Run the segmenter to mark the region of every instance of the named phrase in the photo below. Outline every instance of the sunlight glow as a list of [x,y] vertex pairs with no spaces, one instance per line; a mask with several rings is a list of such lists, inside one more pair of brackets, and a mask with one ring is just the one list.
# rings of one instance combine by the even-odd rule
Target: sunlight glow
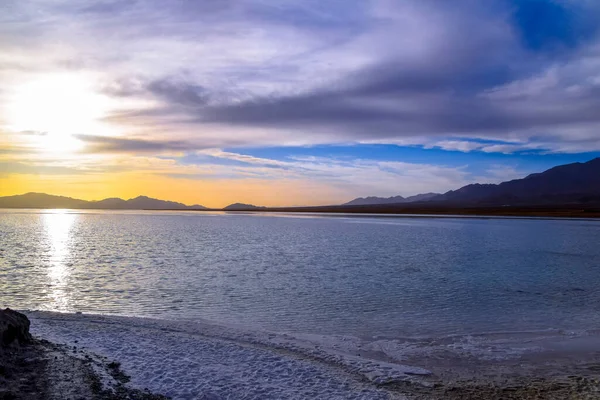
[[64,210],[53,210],[42,215],[49,249],[48,268],[47,272],[51,289],[51,294],[52,302],[48,305],[49,309],[57,311],[70,311],[70,302],[68,288],[68,282],[71,272],[68,263],[70,256],[72,244],[72,229],[78,215]]
[[100,126],[99,120],[104,116],[107,110],[107,99],[93,91],[90,81],[81,76],[77,76],[65,74],[44,75],[44,76],[21,85],[15,89],[7,107],[7,117],[10,129],[17,132],[26,131],[32,132],[31,138],[34,146],[40,150],[50,152],[73,152],[78,150],[84,145],[72,135],[79,134],[96,134]]

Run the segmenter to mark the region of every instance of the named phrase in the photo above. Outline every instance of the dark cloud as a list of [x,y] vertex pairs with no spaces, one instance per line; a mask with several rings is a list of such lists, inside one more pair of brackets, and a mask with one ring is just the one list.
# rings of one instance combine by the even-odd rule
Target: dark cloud
[[232,146],[240,145],[245,142],[238,139],[230,139],[225,141],[218,139],[206,139],[201,142],[195,142],[179,140],[150,140],[138,138],[134,138],[107,136],[85,135],[75,135],[75,137],[86,144],[84,152],[93,153],[127,153],[134,154],[170,152],[192,152],[205,149],[215,148],[224,144]]
[[208,90],[202,86],[195,83],[189,80],[182,79],[179,77],[172,77],[160,79],[151,79],[140,77],[128,77],[113,80],[107,83],[101,88],[102,92],[110,96],[117,97],[152,96],[172,105],[197,107],[207,104],[210,98]]
[[[414,87],[405,88],[395,78],[387,82],[377,78],[372,84],[346,91],[336,91],[282,98],[264,98],[228,106],[210,107],[199,110],[200,121],[279,128],[334,128],[362,140],[407,136],[418,134],[446,134],[450,133],[473,134],[494,133],[533,129],[541,129],[563,125],[600,122],[600,96],[592,95],[596,90],[571,96],[565,104],[560,88],[551,98],[535,97],[519,101],[511,101],[470,95],[462,96],[452,91],[414,92]],[[384,98],[386,92],[392,93]]]
[[[381,61],[342,77],[336,83],[300,94],[258,96],[245,101],[216,105],[187,101],[186,106],[197,106],[184,112],[195,115],[197,123],[210,123],[301,131],[305,137],[325,135],[343,140],[387,140],[410,136],[441,136],[448,135],[506,137],[522,132],[532,137],[541,136],[569,141],[573,130],[588,129],[578,139],[598,144],[598,135],[588,131],[600,123],[600,88],[596,71],[589,69],[589,60],[600,59],[589,47],[581,47],[578,52],[567,57],[561,52],[549,53],[542,59],[528,52],[533,46],[544,47],[544,43],[535,43],[535,32],[520,32],[532,42],[523,47],[510,34],[502,35],[492,29],[491,33],[475,19],[481,15],[465,13],[459,14],[437,46],[416,60],[408,59],[402,53],[383,56]],[[517,13],[530,13],[534,10],[544,10],[540,18],[560,17],[566,26],[559,29],[552,21],[538,22],[548,43],[561,41],[570,46],[585,46],[582,33],[565,31],[570,29],[566,21],[574,18],[572,9],[540,0],[524,1]],[[535,24],[522,20],[517,27],[535,30]],[[178,87],[177,92],[186,93],[185,89]]]
[[150,82],[147,86],[147,90],[154,95],[172,104],[177,104],[185,106],[202,106],[208,103],[209,98],[208,91],[204,88],[202,86],[191,83],[166,79]]
[[[353,90],[351,94],[347,92],[323,93],[295,97],[258,99],[236,105],[206,108],[200,111],[200,121],[204,122],[233,124],[286,129],[293,128],[328,131],[334,130],[354,139],[375,139],[406,136],[427,133],[465,132],[481,128],[484,124],[496,129],[504,129],[506,124],[499,115],[495,115],[485,103],[443,96],[439,96],[405,99],[387,99],[390,105],[383,107],[368,106],[369,100],[377,100],[364,96],[360,97],[360,92]],[[396,107],[394,101],[399,103]]]
[[[538,95],[516,92],[521,99],[498,98],[485,95],[520,78],[527,80],[530,76],[519,76],[518,66],[513,67],[510,59],[501,65],[491,65],[485,62],[472,63],[473,55],[448,54],[421,69],[407,68],[400,61],[396,64],[389,62],[371,67],[350,76],[335,87],[301,95],[277,97],[269,96],[229,105],[195,108],[199,122],[206,122],[280,128],[332,128],[365,140],[418,134],[477,133],[510,131],[549,127],[564,124],[600,122],[600,114],[595,111],[600,106],[599,85],[579,86],[578,92],[569,94],[569,103],[563,104],[571,76],[558,77],[552,89]],[[486,53],[482,51],[479,55],[483,60]],[[438,68],[444,64],[452,67]],[[457,57],[448,60],[443,57]]]
[[140,139],[134,139],[114,137],[87,135],[76,135],[76,138],[86,143],[86,152],[95,153],[154,153],[164,151],[189,151],[199,148],[185,141],[155,141]]
[[[492,16],[489,10],[468,1],[461,2],[458,6],[449,6],[444,2],[430,0],[423,2],[432,15],[425,14],[425,20],[431,24],[441,18],[443,25],[435,27],[438,36],[424,43],[401,41],[419,49],[416,56],[407,55],[403,46],[397,46],[391,35],[411,33],[391,26],[389,36],[382,36],[383,48],[390,54],[380,54],[380,61],[341,77],[338,81],[301,94],[256,96],[249,100],[211,103],[211,94],[203,85],[175,77],[152,81],[143,85],[143,91],[166,102],[164,107],[151,110],[147,116],[187,115],[194,119],[189,122],[274,128],[284,130],[292,128],[311,130],[304,135],[316,135],[320,132],[334,133],[350,140],[374,140],[423,134],[444,135],[449,133],[496,132],[509,129],[527,128],[535,125],[532,116],[518,115],[500,105],[479,96],[483,92],[509,83],[539,71],[543,67],[536,59],[526,59],[526,53],[514,43],[510,30],[503,25],[501,18]],[[131,93],[125,84],[123,93]]]

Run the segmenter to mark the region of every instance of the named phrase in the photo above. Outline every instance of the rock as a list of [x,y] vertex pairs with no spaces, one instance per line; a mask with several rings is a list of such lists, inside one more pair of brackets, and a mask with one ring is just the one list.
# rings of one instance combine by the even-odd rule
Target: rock
[[31,335],[29,331],[30,327],[30,321],[25,315],[8,308],[4,310],[0,310],[0,346],[5,347],[17,342],[19,344],[24,344],[29,343],[32,339]]

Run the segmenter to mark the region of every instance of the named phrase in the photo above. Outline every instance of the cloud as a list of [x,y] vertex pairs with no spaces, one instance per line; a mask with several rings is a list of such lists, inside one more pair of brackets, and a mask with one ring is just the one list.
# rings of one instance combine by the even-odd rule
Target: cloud
[[148,87],[148,90],[155,95],[172,104],[179,104],[185,106],[202,106],[208,103],[208,94],[206,89],[198,85],[185,83],[181,83],[168,80],[153,81]]
[[180,141],[157,141],[105,136],[83,135],[73,135],[86,144],[84,151],[88,153],[154,153],[168,151],[188,151],[193,150],[196,146],[186,142]]
[[220,149],[209,149],[205,150],[201,150],[196,154],[205,155],[219,159],[223,159],[236,161],[245,164],[257,165],[269,167],[281,168],[285,168],[289,166],[289,163],[285,161],[263,158],[256,157],[248,155],[224,151]]
[[453,151],[470,152],[476,150],[480,150],[485,146],[480,142],[469,141],[461,140],[443,140],[431,145],[426,147],[432,148],[436,147],[444,150]]
[[[169,125],[191,137],[205,137],[208,132],[220,131],[223,143],[214,145],[224,147],[234,137],[240,146],[371,142],[394,143],[405,139],[428,146],[433,140],[445,145],[456,141],[455,137],[527,142],[544,141],[550,151],[573,151],[573,131],[585,137],[584,147],[600,149],[598,137],[594,133],[600,125],[597,67],[600,58],[594,29],[577,34],[583,39],[569,39],[566,32],[553,31],[552,21],[544,21],[547,41],[567,40],[571,49],[570,54],[542,46],[546,56],[541,58],[523,40],[534,41],[535,26],[526,21],[531,10],[525,5],[502,6],[502,2],[485,4],[465,1],[451,7],[440,1],[406,2],[375,1],[370,3],[370,17],[354,25],[354,31],[332,28],[319,46],[312,32],[305,30],[307,24],[321,34],[325,25],[313,26],[304,21],[282,29],[303,49],[299,54],[285,49],[278,40],[273,40],[251,57],[239,61],[231,52],[248,42],[238,41],[234,47],[223,49],[223,58],[208,53],[207,65],[181,65],[170,74],[144,78],[133,91],[135,84],[121,87],[123,93],[152,97],[160,102],[152,108],[114,115],[112,120],[124,125]],[[281,9],[265,3],[262,12],[248,13],[241,25],[253,27],[259,17],[267,31],[281,29],[276,18],[285,18]],[[538,6],[550,16],[561,13],[575,22],[584,6]],[[313,4],[303,11],[321,21],[336,19]],[[226,34],[217,40],[227,44],[230,37]],[[485,151],[508,148],[488,146]],[[229,15],[226,8],[218,17]]]
[[527,174],[520,170],[514,165],[492,165],[486,169],[484,178],[482,179],[487,179],[487,182],[492,183],[498,183],[518,179],[524,178]]
[[[391,196],[400,194],[406,196],[428,192],[443,192],[455,189],[473,182],[498,183],[507,178],[523,177],[527,174],[514,166],[507,167],[498,165],[492,166],[481,174],[475,174],[465,166],[448,166],[425,163],[411,163],[395,161],[384,161],[372,159],[363,159],[309,156],[311,155],[289,157],[285,160],[273,160],[213,149],[200,152],[216,158],[232,159],[241,162],[234,168],[219,164],[211,166],[221,174],[228,170],[230,178],[254,175],[268,179],[303,180],[310,179],[330,186],[346,193],[348,197],[370,195]],[[212,164],[204,160],[198,160],[198,167]],[[185,178],[186,174],[178,174],[178,178]]]
[[90,172],[84,169],[76,167],[71,167],[63,166],[32,164],[24,162],[4,161],[0,161],[0,175],[9,174],[34,174],[41,175],[39,174],[50,175],[78,175]]
[[522,151],[575,152],[600,150],[600,41],[598,35],[598,4],[584,0],[488,1],[460,0],[451,4],[441,0],[398,1],[386,0],[357,1],[243,0],[169,1],[40,1],[22,2],[7,0],[0,30],[0,80],[14,83],[53,70],[88,71],[96,80],[96,88],[113,102],[103,121],[115,128],[114,136],[79,135],[91,153],[154,153],[185,152],[216,148],[363,143],[406,143],[449,150],[509,153]]

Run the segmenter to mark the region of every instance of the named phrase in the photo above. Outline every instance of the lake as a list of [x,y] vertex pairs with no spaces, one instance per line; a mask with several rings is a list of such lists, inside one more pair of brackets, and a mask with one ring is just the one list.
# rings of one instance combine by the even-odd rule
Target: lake
[[600,328],[600,222],[590,220],[380,216],[212,213],[194,212],[0,210],[0,307],[138,316],[177,320],[206,320],[247,325],[266,330],[392,338],[399,337],[421,337],[490,332],[516,332],[553,329],[574,330]]

